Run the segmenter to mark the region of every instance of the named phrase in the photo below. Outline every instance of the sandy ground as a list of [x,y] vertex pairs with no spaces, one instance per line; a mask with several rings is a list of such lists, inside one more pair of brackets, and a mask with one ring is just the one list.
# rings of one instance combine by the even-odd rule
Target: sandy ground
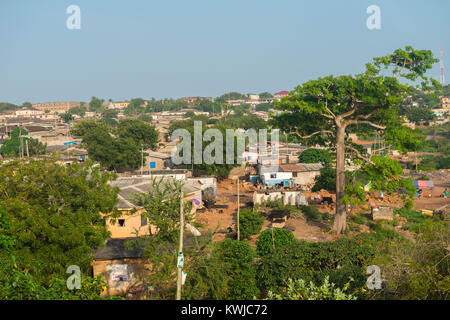
[[[237,211],[237,187],[236,180],[227,179],[218,183],[217,198],[217,205],[227,205],[229,208],[219,208],[205,211],[198,214],[198,221],[205,225],[206,229],[210,229],[217,232],[214,236],[214,241],[221,241],[228,237],[234,237],[226,229],[230,227],[235,231],[235,222]],[[414,209],[418,210],[423,209],[433,210],[450,203],[450,199],[446,199],[441,196],[446,186],[450,190],[450,169],[424,173],[433,181],[435,186],[433,190],[423,190],[423,199],[414,199]],[[304,217],[292,218],[287,221],[286,226],[295,227],[293,233],[297,239],[305,239],[311,241],[329,241],[336,238],[332,233],[327,231],[327,225],[314,222],[306,221]],[[381,205],[386,205],[398,208],[403,206],[403,202],[397,197],[385,195],[383,202],[377,193],[370,193],[366,204],[361,208],[352,209],[351,215],[363,210],[368,210],[370,205],[376,204]],[[255,188],[248,183],[241,180],[240,185],[240,207],[245,208],[248,203],[252,202],[253,194]],[[319,211],[334,214],[335,208],[334,204],[330,205],[316,205]],[[335,202],[335,195],[323,190],[320,193],[324,196],[331,196]],[[270,227],[271,223],[266,218],[262,229],[264,230]],[[250,244],[255,245],[257,236],[253,236],[249,241]],[[311,192],[304,192],[307,197],[311,196]]]

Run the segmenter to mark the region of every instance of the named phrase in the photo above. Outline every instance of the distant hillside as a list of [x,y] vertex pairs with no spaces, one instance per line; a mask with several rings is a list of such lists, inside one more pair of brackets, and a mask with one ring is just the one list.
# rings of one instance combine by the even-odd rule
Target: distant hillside
[[0,102],[0,113],[2,113],[8,110],[15,110],[20,109],[23,107],[17,105],[5,102]]

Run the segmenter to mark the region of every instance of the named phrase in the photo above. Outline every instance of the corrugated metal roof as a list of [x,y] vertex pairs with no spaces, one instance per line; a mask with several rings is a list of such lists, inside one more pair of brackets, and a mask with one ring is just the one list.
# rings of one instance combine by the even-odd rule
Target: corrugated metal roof
[[[115,207],[119,209],[131,209],[139,207],[134,204],[136,198],[138,194],[143,193],[151,193],[153,184],[152,183],[152,178],[158,183],[173,184],[176,180],[170,177],[121,177],[116,180],[109,183],[111,187],[117,187],[120,189],[118,197],[119,201]],[[187,195],[190,195],[196,192],[201,191],[201,189],[190,184],[185,183],[182,187],[182,191]]]
[[323,168],[323,165],[319,163],[300,163],[296,164],[281,164],[280,167],[281,171],[288,172],[303,172],[316,171],[320,171],[321,168]]

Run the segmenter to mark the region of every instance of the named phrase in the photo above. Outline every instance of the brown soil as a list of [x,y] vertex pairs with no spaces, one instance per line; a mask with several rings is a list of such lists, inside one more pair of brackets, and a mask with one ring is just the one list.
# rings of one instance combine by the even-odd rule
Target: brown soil
[[[214,241],[222,241],[227,237],[233,237],[236,230],[235,223],[235,219],[237,212],[237,187],[236,180],[226,179],[217,183],[217,205],[228,205],[228,208],[207,210],[205,212],[199,213],[198,218],[207,228],[220,232],[214,234]],[[433,181],[435,186],[433,190],[423,190],[423,199],[414,199],[414,209],[418,210],[423,209],[433,210],[450,203],[450,199],[441,198],[445,187],[450,188],[450,169],[424,173]],[[325,224],[307,221],[303,216],[296,218],[292,217],[287,221],[286,226],[294,227],[293,235],[298,239],[305,239],[311,241],[330,241],[336,238]],[[372,192],[367,194],[367,201],[364,205],[351,209],[349,213],[351,215],[369,211],[371,205],[384,205],[399,208],[404,205],[403,201],[398,197],[385,194],[383,201],[377,192]],[[256,189],[251,183],[240,180],[240,207],[243,208],[253,200],[253,193]],[[334,204],[315,205],[321,213],[326,212],[330,214],[335,214],[335,205]],[[309,191],[304,192],[308,199],[313,194],[319,194],[326,197],[332,197],[335,203],[335,195],[325,190],[319,192],[313,193]],[[272,224],[265,218],[262,230],[269,228]],[[257,236],[253,236],[249,241],[250,244],[255,245]],[[233,229],[232,235],[226,231],[229,226]],[[408,238],[412,238],[412,234],[405,234]],[[399,231],[404,232],[400,227]]]

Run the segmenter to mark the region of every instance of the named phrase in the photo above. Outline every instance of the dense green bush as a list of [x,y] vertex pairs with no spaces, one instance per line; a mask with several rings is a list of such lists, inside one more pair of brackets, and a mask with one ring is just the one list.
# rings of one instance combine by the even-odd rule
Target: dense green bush
[[301,212],[304,214],[305,218],[309,221],[316,221],[318,222],[323,221],[327,221],[332,219],[331,215],[325,212],[326,213],[321,213],[317,208],[313,206],[301,205],[300,208]]
[[324,165],[327,165],[331,163],[332,159],[331,155],[328,150],[312,148],[311,148],[304,151],[300,154],[298,159],[300,164],[301,163],[320,163]]
[[315,179],[315,183],[313,188],[312,189],[313,192],[319,191],[322,189],[332,192],[336,191],[336,169],[335,169],[330,166],[326,166],[321,169],[320,170],[320,175],[316,176]]
[[258,285],[262,291],[274,290],[278,290],[284,286],[289,277],[294,280],[299,279],[321,283],[325,276],[330,276],[340,287],[349,281],[351,276],[355,280],[353,284],[353,288],[363,285],[362,281],[363,277],[363,268],[376,253],[375,249],[352,240],[343,238],[333,242],[310,243],[303,240],[297,243],[284,246],[262,257],[258,264],[257,279]]
[[421,211],[417,211],[410,209],[406,207],[403,207],[399,209],[395,209],[394,212],[400,216],[405,218],[407,219],[407,223],[403,226],[403,229],[412,231],[413,232],[418,233],[422,232],[425,227],[426,222],[429,220],[438,219],[436,218],[435,218],[423,215]]
[[239,225],[240,235],[241,239],[247,239],[251,236],[259,233],[262,227],[265,218],[261,216],[259,212],[248,209],[241,209],[239,217]]
[[225,267],[226,273],[229,279],[228,284],[228,299],[251,299],[259,295],[259,291],[256,285],[256,268],[253,264],[253,261],[256,256],[254,249],[249,244],[245,242],[228,239],[218,245],[217,249],[217,253],[220,257]]
[[317,286],[312,282],[308,282],[302,279],[293,280],[289,279],[287,283],[287,287],[282,289],[278,294],[271,291],[268,294],[268,300],[356,300],[356,296],[344,293],[349,289],[346,286],[343,290],[335,285],[328,277],[324,277],[323,283]]
[[270,253],[275,249],[283,246],[289,244],[296,243],[297,241],[291,231],[283,229],[277,228],[271,228],[267,229],[261,233],[257,241],[257,252],[259,256],[263,256]]
[[448,222],[438,221],[434,221],[427,218],[422,227],[422,232],[416,239],[414,243],[410,242],[396,243],[392,244],[391,254],[388,259],[380,259],[380,261],[374,261],[383,269],[383,278],[387,280],[380,293],[382,298],[393,299],[424,300],[430,299],[435,300],[450,300],[450,267],[449,246],[450,230]]
[[187,265],[187,270],[188,276],[185,283],[183,297],[190,300],[209,299],[252,299],[259,296],[259,290],[256,285],[256,266],[252,263],[256,255],[254,250],[248,243],[241,241],[227,239],[223,242],[217,243],[210,254],[195,256]]

